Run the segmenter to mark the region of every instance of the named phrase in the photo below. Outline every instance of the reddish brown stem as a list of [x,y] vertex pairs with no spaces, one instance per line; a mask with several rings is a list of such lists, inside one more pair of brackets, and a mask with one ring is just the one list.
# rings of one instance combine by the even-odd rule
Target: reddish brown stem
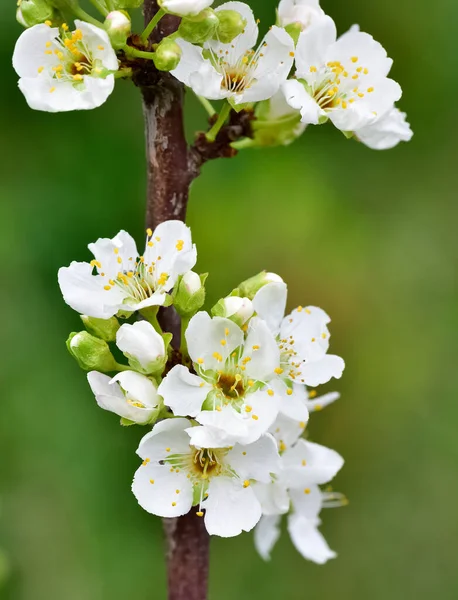
[[[155,71],[151,64],[148,71],[138,77],[137,82],[142,92],[146,134],[147,180],[146,226],[153,228],[163,221],[174,219],[185,220],[190,184],[198,173],[198,166],[188,148],[185,138],[183,120],[183,86],[169,74]],[[207,600],[209,553],[209,537],[202,519],[193,510],[187,515],[174,519],[163,520],[167,541],[168,600]],[[173,346],[178,347],[180,338],[180,319],[172,307],[160,310],[159,319],[164,330],[173,333]],[[167,15],[161,21],[151,40],[155,42],[176,30],[178,19]],[[155,0],[144,0],[145,24],[148,24],[159,8]]]

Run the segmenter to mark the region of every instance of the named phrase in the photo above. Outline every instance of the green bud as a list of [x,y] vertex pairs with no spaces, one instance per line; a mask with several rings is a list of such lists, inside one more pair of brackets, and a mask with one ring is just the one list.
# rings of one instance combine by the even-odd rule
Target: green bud
[[255,110],[256,119],[253,123],[252,127],[253,131],[253,137],[251,141],[248,145],[258,147],[271,147],[284,145],[288,145],[297,139],[304,131],[306,126],[301,121],[301,115],[299,110],[294,109],[289,106],[281,93],[278,93],[270,99],[258,103]]
[[46,21],[52,21],[57,17],[56,12],[52,6],[45,0],[23,0],[18,7],[16,17],[19,23],[25,27],[31,27],[35,25],[44,23]]
[[191,16],[183,17],[179,26],[178,31],[179,36],[190,43],[197,44],[201,44],[210,39],[215,35],[219,24],[219,19],[215,12],[212,9],[208,8],[195,16]]
[[269,273],[263,270],[262,272],[243,282],[237,288],[240,294],[252,300],[258,291],[263,287],[269,283],[276,282],[283,282],[282,278],[278,275],[274,273]]
[[216,34],[214,37],[224,44],[232,42],[235,37],[242,33],[246,26],[246,21],[239,12],[232,10],[221,10],[217,12],[219,23]]
[[67,341],[67,348],[76,360],[81,368],[88,371],[95,370],[103,372],[117,371],[117,364],[112,354],[108,345],[105,341],[93,336],[86,331],[77,333],[71,333]]
[[89,333],[107,342],[112,342],[116,340],[116,334],[120,327],[120,325],[116,317],[112,317],[109,319],[103,319],[90,317],[83,315],[79,318],[81,318],[86,329]]
[[254,312],[254,308],[250,299],[246,297],[230,296],[217,301],[219,302],[212,308],[211,312],[213,316],[221,317],[230,319],[240,326],[242,326],[250,319]]
[[302,32],[303,28],[301,23],[299,22],[294,22],[289,24],[284,28],[286,31],[292,38],[295,44],[296,45],[299,39],[300,33]]
[[128,37],[131,35],[131,19],[127,12],[116,10],[118,11],[113,11],[108,14],[104,23],[104,27],[107,32],[114,49],[121,49],[126,45]]
[[164,38],[156,48],[154,56],[154,62],[157,69],[161,71],[170,71],[176,68],[180,62],[182,51],[179,45],[174,41],[168,38]]
[[199,275],[191,270],[179,279],[178,285],[175,288],[173,303],[177,311],[180,315],[188,318],[196,314],[203,305],[205,301],[205,289],[204,285],[208,274]]

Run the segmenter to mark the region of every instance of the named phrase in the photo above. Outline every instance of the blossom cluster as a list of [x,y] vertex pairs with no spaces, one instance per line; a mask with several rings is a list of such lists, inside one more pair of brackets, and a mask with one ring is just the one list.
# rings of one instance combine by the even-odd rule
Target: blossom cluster
[[[143,3],[131,0],[112,0],[111,4],[120,9],[104,15],[104,24],[83,12],[75,1],[70,3],[76,16],[75,29],[71,32],[56,8],[60,0],[21,0],[17,17],[28,28],[17,41],[12,64],[20,77],[19,86],[31,108],[53,112],[95,108],[105,102],[115,87],[115,79],[133,77],[143,61],[152,61],[156,69],[169,72],[195,93],[212,116],[216,113],[210,101],[224,101],[217,120],[206,136],[212,142],[232,111],[246,110],[253,114],[252,135],[233,142],[233,148],[289,144],[301,135],[308,125],[318,125],[329,121],[348,138],[355,138],[372,149],[387,149],[412,138],[412,132],[404,114],[396,106],[402,95],[400,85],[389,77],[392,62],[382,45],[355,25],[339,37],[333,19],[324,13],[317,0],[280,0],[276,22],[259,42],[259,23],[248,4],[232,0],[212,9],[212,0],[162,0],[160,10],[141,36],[132,35],[130,17],[126,9]],[[178,30],[151,49],[147,37],[166,13],[182,16]]]
[[[59,271],[59,284],[65,301],[80,314],[86,330],[70,334],[67,348],[85,371],[98,406],[121,417],[122,426],[143,425],[149,429],[136,450],[142,462],[134,476],[132,490],[142,508],[161,517],[177,517],[192,511],[202,518],[209,533],[227,538],[255,528],[255,547],[267,559],[278,536],[280,516],[288,514],[288,528],[292,541],[303,556],[320,564],[335,556],[318,530],[321,508],[345,504],[343,496],[322,489],[338,472],[344,463],[339,453],[308,440],[309,415],[338,399],[338,393],[328,393],[317,398],[316,387],[342,375],[345,362],[338,356],[328,353],[330,338],[328,314],[314,306],[299,306],[287,314],[287,286],[277,274],[263,272],[241,283],[227,296],[219,300],[208,313],[204,309],[206,276],[193,272],[198,256],[188,227],[180,221],[168,221],[146,232],[144,252],[140,255],[132,237],[123,230],[111,239],[103,238],[88,246],[94,257],[90,262],[74,262]],[[177,311],[183,321],[180,341],[160,325],[159,308]]]

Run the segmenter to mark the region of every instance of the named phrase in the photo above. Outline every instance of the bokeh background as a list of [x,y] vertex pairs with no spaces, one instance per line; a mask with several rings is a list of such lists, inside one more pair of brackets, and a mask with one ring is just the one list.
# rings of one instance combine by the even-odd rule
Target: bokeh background
[[[250,534],[212,542],[211,600],[250,599],[430,600],[433,595],[441,600],[458,599],[458,427],[456,344],[457,310],[457,113],[455,100],[458,90],[456,39],[458,6],[455,0],[322,1],[324,9],[334,17],[341,33],[355,22],[379,39],[395,59],[393,75],[404,86],[402,109],[407,111],[416,134],[412,142],[381,154],[346,139],[329,125],[311,129],[290,148],[246,152],[235,159],[206,164],[202,176],[193,186],[188,218],[199,250],[199,270],[211,272],[208,284],[209,305],[244,278],[264,268],[281,273],[290,286],[290,305],[317,304],[332,315],[332,350],[347,360],[344,378],[325,387],[342,391],[341,401],[312,419],[311,434],[315,441],[335,447],[348,461],[334,485],[350,497],[348,508],[324,512],[323,532],[340,557],[322,568],[302,560],[285,534],[267,565],[256,555]],[[141,105],[138,91],[123,81],[104,108],[87,113],[50,115],[30,111],[16,87],[16,77],[10,65],[13,46],[22,29],[15,22],[14,1],[0,1],[1,92],[0,97],[0,246],[2,270],[1,319],[0,530],[0,574],[9,566],[9,576],[0,591],[0,597],[11,600],[165,599],[161,522],[141,510],[130,493],[130,479],[139,462],[134,451],[143,431],[137,428],[121,429],[115,416],[97,408],[83,374],[65,350],[68,332],[80,328],[78,317],[63,302],[55,279],[59,266],[88,258],[87,243],[125,228],[142,241],[145,183]],[[250,0],[264,27],[273,21],[275,0]],[[191,97],[187,106],[189,132],[204,127],[204,115]]]

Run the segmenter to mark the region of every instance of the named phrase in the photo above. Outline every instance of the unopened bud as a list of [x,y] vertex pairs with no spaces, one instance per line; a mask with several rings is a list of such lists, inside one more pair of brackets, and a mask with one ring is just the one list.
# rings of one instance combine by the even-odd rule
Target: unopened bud
[[270,273],[263,270],[262,272],[243,282],[237,288],[240,294],[252,300],[258,291],[263,287],[269,283],[278,282],[283,282],[282,278],[278,275],[274,273]]
[[116,338],[117,346],[124,354],[128,358],[130,366],[134,369],[144,374],[160,373],[164,370],[167,359],[167,354],[166,345],[163,338],[154,328],[151,324],[146,321],[139,321],[133,324],[126,324],[122,325],[117,334]]
[[108,372],[117,370],[117,364],[112,354],[108,345],[105,341],[93,336],[86,331],[76,333],[71,333],[67,341],[67,348],[77,361],[81,368],[88,371],[94,370],[102,372]]
[[121,49],[127,44],[127,40],[131,33],[131,21],[127,12],[119,10],[109,12],[104,23],[104,27],[107,32],[114,49]]
[[189,271],[181,278],[176,289],[173,300],[173,303],[178,313],[182,316],[189,318],[199,311],[205,301],[205,289],[204,285],[208,274],[200,275],[192,271]]
[[120,327],[120,325],[116,317],[112,317],[109,319],[104,319],[89,317],[85,315],[81,315],[81,319],[87,331],[91,334],[107,342],[111,342],[116,340],[116,334]]
[[189,42],[195,44],[201,44],[212,38],[215,34],[219,23],[218,17],[212,9],[208,8],[195,16],[190,16],[182,19],[178,31],[180,37]]
[[182,51],[179,45],[175,42],[165,37],[156,48],[154,56],[154,61],[156,68],[160,71],[170,71],[176,68],[180,62]]
[[224,44],[232,42],[234,38],[241,34],[244,30],[246,26],[246,21],[239,12],[232,10],[220,10],[216,12],[219,22],[215,37],[217,39]]
[[56,16],[56,13],[53,7],[45,0],[24,0],[19,4],[16,16],[19,23],[25,27],[31,27],[35,25],[44,23],[46,21],[53,21]]
[[256,118],[253,122],[252,127],[253,135],[250,146],[255,147],[271,147],[284,145],[288,145],[301,136],[307,126],[301,122],[301,114],[299,110],[294,109],[287,103],[283,93],[280,89],[272,98],[258,103],[255,110],[255,114]]
[[254,313],[254,309],[251,300],[246,297],[230,296],[220,300],[212,309],[213,316],[215,316],[227,318],[233,321],[240,326],[244,325],[251,317]]

